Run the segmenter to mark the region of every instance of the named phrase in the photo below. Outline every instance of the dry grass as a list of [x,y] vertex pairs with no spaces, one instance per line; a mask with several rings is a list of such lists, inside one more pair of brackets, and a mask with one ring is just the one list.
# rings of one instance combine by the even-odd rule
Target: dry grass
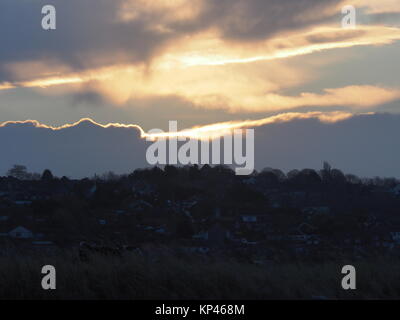
[[[51,256],[29,256],[17,254],[0,257],[0,299],[7,299],[212,299],[310,299],[320,297],[331,299],[398,299],[400,295],[400,261],[382,259],[372,262],[368,261],[353,263],[357,270],[357,290],[349,292],[341,289],[341,267],[351,262],[306,263],[287,263],[280,265],[259,266],[228,261],[206,262],[189,260],[181,258],[166,257],[156,263],[137,256],[126,257],[122,259],[97,256],[87,263],[79,261],[74,253],[70,252]],[[47,291],[41,289],[41,267],[47,264],[55,265],[57,272],[57,290]]]

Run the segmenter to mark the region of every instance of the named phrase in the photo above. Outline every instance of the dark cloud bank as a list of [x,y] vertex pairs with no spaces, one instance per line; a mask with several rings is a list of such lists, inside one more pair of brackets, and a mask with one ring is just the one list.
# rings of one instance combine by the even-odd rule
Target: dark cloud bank
[[[0,35],[1,39],[0,62],[0,81],[16,81],[6,66],[10,63],[39,60],[60,62],[77,71],[99,67],[125,63],[147,63],[169,43],[182,37],[213,28],[219,29],[222,39],[237,41],[254,41],[266,39],[277,33],[293,30],[328,21],[336,15],[335,11],[327,15],[321,15],[326,10],[332,8],[343,0],[292,0],[288,1],[274,0],[204,0],[202,10],[196,18],[180,21],[163,22],[169,33],[161,32],[153,27],[163,20],[165,12],[158,10],[140,14],[135,20],[122,22],[118,18],[118,13],[125,0],[0,0]],[[41,27],[41,8],[49,3],[57,8],[57,30],[50,32],[43,31]]]
[[[255,135],[256,168],[272,167],[286,170],[308,168],[320,169],[323,161],[327,160],[334,166],[348,173],[353,173],[364,177],[381,176],[391,176],[400,177],[400,141],[400,115],[386,114],[357,116],[334,124],[322,123],[315,119],[299,120],[256,128]],[[35,127],[29,124],[14,124],[0,127],[0,147],[1,153],[0,174],[4,174],[13,164],[25,164],[30,171],[40,172],[47,167],[59,176],[82,177],[111,170],[120,173],[127,173],[137,168],[147,166],[145,158],[146,142],[140,138],[138,130],[123,128],[103,128],[88,122],[84,122],[77,126],[56,131]]]

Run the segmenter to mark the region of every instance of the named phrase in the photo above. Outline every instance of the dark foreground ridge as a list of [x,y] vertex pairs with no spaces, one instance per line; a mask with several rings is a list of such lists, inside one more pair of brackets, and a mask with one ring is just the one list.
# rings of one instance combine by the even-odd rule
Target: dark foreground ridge
[[[398,299],[400,283],[398,274],[399,264],[398,260],[388,259],[379,259],[371,261],[359,261],[353,264],[357,269],[357,290],[343,290],[341,286],[342,277],[341,269],[348,261],[305,263],[297,262],[271,263],[267,265],[261,265],[224,259],[205,260],[198,257],[181,257],[168,255],[151,259],[140,256],[132,255],[121,258],[97,256],[87,262],[77,261],[74,252],[64,252],[53,256],[32,256],[20,255],[0,258],[0,275],[2,283],[0,290],[0,299],[49,299],[96,300],[100,299],[123,300],[238,300],[295,299],[320,300],[343,299]],[[40,272],[42,266],[51,263],[57,269],[57,290],[43,290],[40,284],[43,276]]]

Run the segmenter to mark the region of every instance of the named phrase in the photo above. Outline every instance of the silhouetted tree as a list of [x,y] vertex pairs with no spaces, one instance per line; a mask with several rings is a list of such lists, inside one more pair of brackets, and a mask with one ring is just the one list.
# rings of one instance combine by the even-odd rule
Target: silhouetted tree
[[299,173],[296,177],[296,182],[297,180],[299,184],[306,186],[315,186],[320,184],[321,182],[321,178],[315,170],[311,169],[303,169],[303,170],[299,172]]
[[164,171],[166,175],[166,176],[170,178],[175,177],[177,176],[179,172],[177,168],[174,166],[170,165],[166,165],[164,169]]
[[113,171],[109,171],[105,173],[101,176],[102,181],[103,180],[108,181],[116,181],[120,178],[119,175],[115,174]]
[[359,184],[361,183],[361,179],[355,175],[353,174],[348,174],[345,176],[347,181],[348,182],[352,184]]
[[273,169],[267,168],[265,168],[259,175],[261,181],[267,185],[268,186],[274,186],[278,184],[279,182],[279,178]]
[[41,178],[42,181],[50,181],[54,179],[52,172],[48,169],[47,169],[43,171]]
[[330,183],[331,179],[331,170],[332,170],[331,166],[328,162],[324,161],[323,164],[323,168],[320,172],[322,180],[325,183]]
[[295,169],[290,171],[287,174],[287,178],[290,180],[294,179],[299,173],[299,170]]
[[31,178],[31,174],[28,173],[27,170],[26,166],[22,165],[15,165],[10,169],[8,170],[7,175],[7,176],[17,178],[15,179],[24,180],[28,180]]
[[340,170],[336,169],[332,169],[330,172],[330,175],[332,183],[336,185],[342,185],[346,183],[346,179],[344,174]]
[[198,178],[200,174],[200,170],[198,165],[196,164],[194,165],[189,167],[189,176],[192,180],[194,178]]

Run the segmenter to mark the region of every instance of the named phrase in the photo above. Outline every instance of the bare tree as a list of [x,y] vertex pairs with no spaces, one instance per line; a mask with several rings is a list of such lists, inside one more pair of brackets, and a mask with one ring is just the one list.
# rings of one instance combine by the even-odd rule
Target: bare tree
[[32,175],[28,173],[27,170],[26,166],[22,165],[14,165],[12,168],[7,171],[7,176],[17,178],[15,179],[24,180],[29,180],[31,176]]

